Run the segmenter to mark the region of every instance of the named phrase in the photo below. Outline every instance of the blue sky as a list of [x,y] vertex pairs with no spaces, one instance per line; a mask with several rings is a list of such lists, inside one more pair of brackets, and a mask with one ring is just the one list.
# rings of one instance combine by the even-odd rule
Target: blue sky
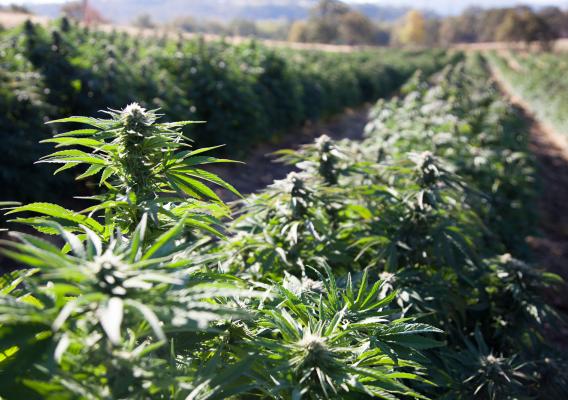
[[[392,6],[396,5],[407,6],[424,9],[431,9],[443,13],[456,13],[471,5],[486,7],[508,6],[518,4],[527,4],[539,6],[550,5],[555,5],[568,8],[568,0],[477,0],[346,0],[352,2],[357,2],[381,4]],[[64,2],[64,0],[0,0],[0,4],[24,3],[47,3]]]

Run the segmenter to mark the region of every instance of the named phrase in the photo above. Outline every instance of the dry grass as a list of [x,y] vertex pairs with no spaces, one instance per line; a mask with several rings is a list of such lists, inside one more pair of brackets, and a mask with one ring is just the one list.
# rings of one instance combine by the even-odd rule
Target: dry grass
[[[106,24],[104,25],[99,25],[98,29],[108,32],[115,30],[121,32],[125,32],[132,35],[145,37],[150,36],[166,36],[175,38],[180,36],[189,39],[193,39],[201,37],[206,41],[217,41],[222,40],[232,44],[248,43],[252,38],[236,36],[225,37],[220,35],[208,34],[202,34],[183,32],[179,30],[173,29],[158,28],[154,29],[144,29],[126,25],[116,25]],[[303,50],[314,50],[341,53],[346,53],[377,47],[363,46],[356,46],[338,45],[311,43],[299,43],[262,39],[256,39],[265,45],[270,47],[287,48]]]
[[51,20],[47,17],[38,16],[20,13],[6,12],[0,11],[0,25],[6,28],[12,28],[17,26],[23,23],[27,20],[31,20],[32,22],[44,25],[48,23]]
[[[482,51],[495,50],[499,51],[506,50],[521,50],[528,51],[541,49],[539,43],[532,43],[528,46],[523,43],[517,42],[484,42],[482,43],[462,43],[452,46],[454,49],[468,51]],[[558,39],[553,46],[554,51],[568,51],[568,39]]]

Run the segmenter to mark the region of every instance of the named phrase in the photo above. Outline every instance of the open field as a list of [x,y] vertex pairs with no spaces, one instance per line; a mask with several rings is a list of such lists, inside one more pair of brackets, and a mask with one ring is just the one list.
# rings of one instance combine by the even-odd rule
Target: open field
[[46,25],[50,22],[50,19],[47,17],[17,13],[2,11],[0,11],[0,26],[3,26],[5,28],[13,28],[18,26],[25,22],[26,20],[30,20],[35,23]]
[[564,145],[566,113],[563,80],[568,64],[565,54],[508,49],[474,51],[285,48],[271,44],[93,30],[63,21],[42,27],[43,22],[0,33],[0,167],[4,214],[0,266],[8,271],[0,277],[0,397],[8,399],[370,399],[562,399],[568,397],[566,266],[568,258],[568,153]]

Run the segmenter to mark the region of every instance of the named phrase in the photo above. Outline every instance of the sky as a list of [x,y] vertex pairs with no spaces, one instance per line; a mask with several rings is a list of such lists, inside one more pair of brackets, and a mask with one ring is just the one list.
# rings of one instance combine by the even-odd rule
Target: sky
[[[494,7],[515,5],[516,4],[526,4],[538,6],[553,5],[568,7],[568,0],[477,0],[345,0],[349,2],[370,3],[387,5],[392,6],[398,5],[403,6],[411,6],[415,8],[434,10],[442,14],[453,14],[458,13],[469,6]],[[22,4],[31,3],[50,3],[63,2],[66,0],[0,0],[0,5],[18,3]]]
[[491,8],[492,7],[502,7],[520,4],[527,4],[537,6],[557,5],[556,6],[568,7],[568,0],[481,0],[351,0],[351,2],[365,2],[377,4],[392,5],[410,6],[421,9],[431,9],[441,13],[446,13],[455,14],[470,6],[475,6]]

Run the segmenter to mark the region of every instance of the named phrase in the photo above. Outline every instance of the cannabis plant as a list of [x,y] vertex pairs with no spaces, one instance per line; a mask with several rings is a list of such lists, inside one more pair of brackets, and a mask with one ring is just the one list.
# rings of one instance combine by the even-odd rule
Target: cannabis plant
[[[57,224],[51,225],[66,242],[70,251],[66,252],[44,240],[27,234],[12,234],[18,241],[4,241],[4,254],[30,269],[3,282],[0,300],[0,334],[2,341],[0,368],[3,396],[14,396],[58,398],[78,397],[89,398],[143,398],[173,395],[178,391],[184,372],[198,367],[202,362],[197,352],[204,350],[198,338],[208,332],[210,326],[245,317],[247,313],[229,299],[250,294],[232,280],[205,273],[190,273],[189,262],[175,258],[185,245],[179,239],[183,231],[184,219],[155,240],[151,246],[144,246],[144,237],[147,233],[147,217],[144,217],[129,239],[116,232],[106,245],[96,233],[82,226],[84,240]],[[172,352],[179,341],[187,346],[177,355]],[[209,335],[209,342],[213,347],[216,335]]]
[[[229,211],[214,191],[202,182],[209,182],[237,193],[233,187],[198,166],[227,161],[202,155],[208,149],[187,150],[180,129],[189,122],[158,124],[156,113],[132,104],[121,111],[109,111],[110,119],[74,117],[56,121],[87,124],[89,128],[66,132],[48,141],[67,148],[45,157],[41,162],[62,164],[60,171],[83,166],[79,179],[98,178],[102,191],[91,198],[99,204],[77,213],[54,204],[38,203],[12,208],[9,213],[33,212],[41,216],[15,219],[46,233],[57,234],[64,242],[62,247],[29,234],[10,233],[15,240],[3,241],[3,252],[25,269],[1,278],[0,319],[2,395],[35,398],[176,398],[219,399],[233,396],[283,398],[327,398],[364,395],[392,398],[398,395],[423,398],[410,384],[414,381],[430,385],[421,363],[426,360],[421,351],[441,344],[430,337],[443,332],[386,307],[396,296],[378,281],[369,286],[366,273],[357,288],[349,277],[345,287],[340,289],[326,261],[339,254],[333,265],[349,271],[349,252],[335,232],[344,215],[330,186],[308,172],[292,175],[252,201],[231,229],[217,229],[218,219]],[[222,230],[232,234],[227,242],[200,237],[187,229],[195,226],[220,236]],[[332,172],[331,164],[319,173]]]
[[[174,226],[181,217],[185,222],[185,226],[198,228],[222,236],[217,228],[220,224],[218,218],[227,216],[228,210],[217,194],[205,183],[211,183],[238,194],[234,188],[216,175],[201,168],[202,165],[231,161],[202,155],[212,148],[191,150],[180,128],[193,123],[192,121],[157,124],[159,116],[155,111],[148,111],[134,103],[119,111],[108,111],[109,119],[100,119],[85,117],[72,117],[54,121],[51,123],[78,123],[89,127],[59,134],[54,138],[43,141],[72,149],[60,150],[41,159],[40,163],[63,164],[55,173],[82,166],[87,167],[76,179],[98,178],[98,184],[105,189],[103,193],[91,197],[97,204],[84,210],[78,214],[54,205],[41,203],[31,204],[12,210],[8,214],[26,212],[40,213],[41,217],[21,218],[15,221],[31,224],[48,234],[54,230],[44,226],[47,220],[55,220],[72,229],[78,229],[78,224],[85,224],[107,240],[115,227],[126,233],[131,233],[144,215],[148,215],[148,228],[150,237],[155,237],[159,231]],[[97,220],[97,216],[104,216],[104,227]]]
[[253,366],[264,391],[272,398],[305,398],[309,399],[358,398],[362,395],[380,398],[395,398],[399,395],[407,397],[422,398],[420,394],[407,386],[404,382],[418,381],[429,384],[419,363],[423,360],[420,350],[442,345],[429,336],[442,333],[439,329],[404,318],[399,318],[389,304],[395,297],[394,293],[383,290],[383,282],[378,280],[370,284],[366,271],[357,286],[349,276],[345,287],[338,286],[330,269],[326,266],[324,275],[318,273],[320,280],[316,281],[307,278],[299,279],[289,274],[283,284],[276,286],[278,303],[271,306],[265,304],[261,311],[257,329],[244,337],[261,357]]

